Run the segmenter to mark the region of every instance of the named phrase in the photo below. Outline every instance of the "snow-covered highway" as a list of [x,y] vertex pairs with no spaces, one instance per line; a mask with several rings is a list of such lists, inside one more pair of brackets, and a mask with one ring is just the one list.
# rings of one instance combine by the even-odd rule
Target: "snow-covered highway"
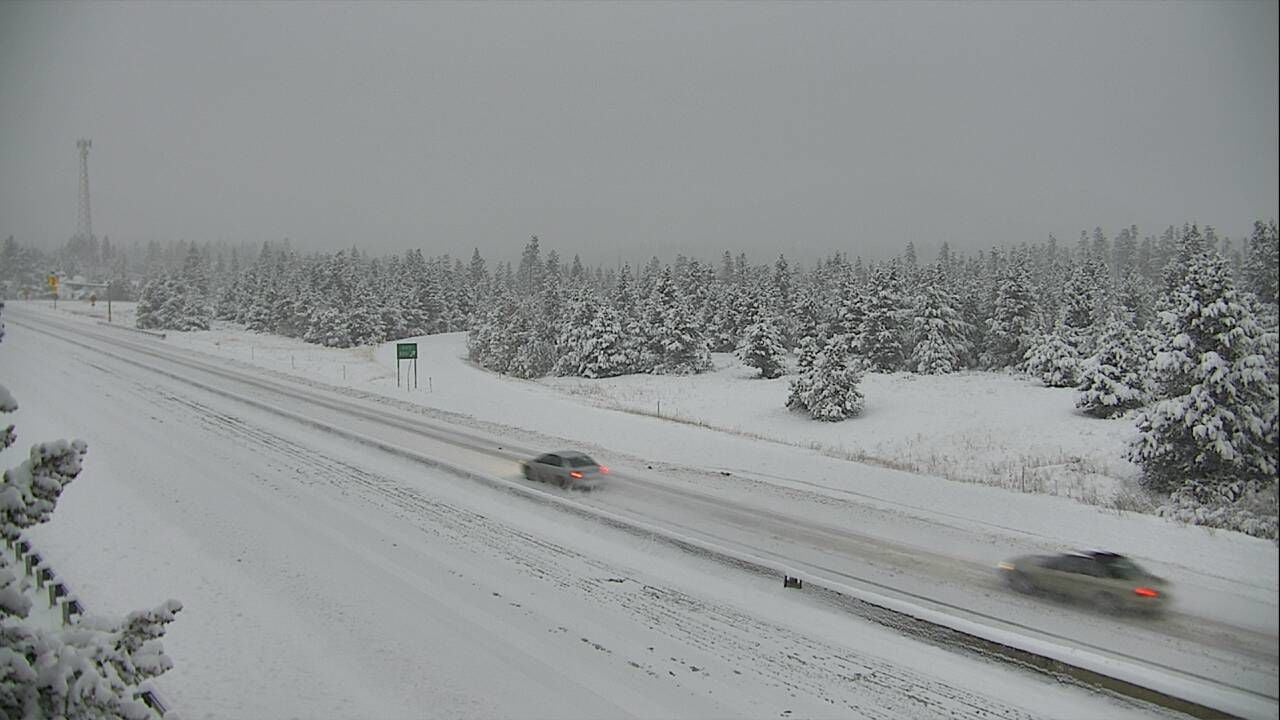
[[[88,469],[64,500],[54,523],[32,534],[64,574],[84,577],[80,595],[115,612],[178,596],[188,608],[168,640],[179,667],[164,680],[186,716],[247,714],[504,716],[921,715],[985,710],[994,715],[1108,715],[1145,709],[905,638],[756,576],[709,562],[506,490],[503,482],[479,483],[375,449],[361,437],[559,499],[565,492],[519,481],[514,461],[541,449],[537,432],[456,426],[448,416],[281,377],[13,304],[2,361],[6,379],[24,407],[15,418],[26,440],[74,434],[90,441]],[[1253,694],[1274,706],[1276,675],[1275,596],[1264,581],[1179,575],[1180,607],[1165,620],[1113,620],[1085,610],[1010,594],[995,583],[991,560],[1055,542],[1014,528],[985,527],[971,517],[950,519],[855,493],[805,464],[790,477],[599,450],[616,470],[608,488],[572,502],[753,553],[984,622],[1054,639]],[[92,550],[79,545],[93,536],[110,539]]]

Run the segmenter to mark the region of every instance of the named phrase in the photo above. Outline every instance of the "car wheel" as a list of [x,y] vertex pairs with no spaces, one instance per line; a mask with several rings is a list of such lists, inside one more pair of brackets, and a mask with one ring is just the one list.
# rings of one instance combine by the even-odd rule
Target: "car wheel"
[[1121,609],[1118,599],[1113,594],[1106,592],[1102,592],[1094,595],[1094,606],[1101,611],[1107,614],[1112,615],[1118,614]]
[[523,475],[526,480],[533,480],[532,471],[528,465],[524,465],[522,469],[523,469]]
[[1029,594],[1035,591],[1035,587],[1028,577],[1023,573],[1014,571],[1008,575],[1008,582],[1011,588],[1020,593]]

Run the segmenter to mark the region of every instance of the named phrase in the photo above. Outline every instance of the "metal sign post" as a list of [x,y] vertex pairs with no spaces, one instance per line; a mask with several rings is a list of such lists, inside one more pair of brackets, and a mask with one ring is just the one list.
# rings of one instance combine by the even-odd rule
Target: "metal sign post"
[[[401,362],[407,360],[412,361],[413,377],[412,389],[416,389],[418,385],[417,362],[417,343],[396,343],[397,371],[397,387],[400,387],[400,366]],[[409,387],[408,376],[406,372],[405,386]]]

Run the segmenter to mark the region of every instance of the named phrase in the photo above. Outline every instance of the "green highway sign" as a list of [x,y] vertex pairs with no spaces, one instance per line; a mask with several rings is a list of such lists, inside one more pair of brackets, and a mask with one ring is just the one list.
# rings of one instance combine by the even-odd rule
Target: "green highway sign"
[[398,360],[411,359],[417,359],[417,343],[397,343],[396,347]]

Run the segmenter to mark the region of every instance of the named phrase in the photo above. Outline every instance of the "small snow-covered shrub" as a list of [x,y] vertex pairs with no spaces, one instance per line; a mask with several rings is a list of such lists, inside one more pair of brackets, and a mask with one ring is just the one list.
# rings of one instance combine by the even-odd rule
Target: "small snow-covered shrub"
[[1257,537],[1274,540],[1279,538],[1276,485],[1246,492],[1235,500],[1223,498],[1201,501],[1191,489],[1183,489],[1176,492],[1163,504],[1156,509],[1156,515],[1191,524],[1240,532]]

